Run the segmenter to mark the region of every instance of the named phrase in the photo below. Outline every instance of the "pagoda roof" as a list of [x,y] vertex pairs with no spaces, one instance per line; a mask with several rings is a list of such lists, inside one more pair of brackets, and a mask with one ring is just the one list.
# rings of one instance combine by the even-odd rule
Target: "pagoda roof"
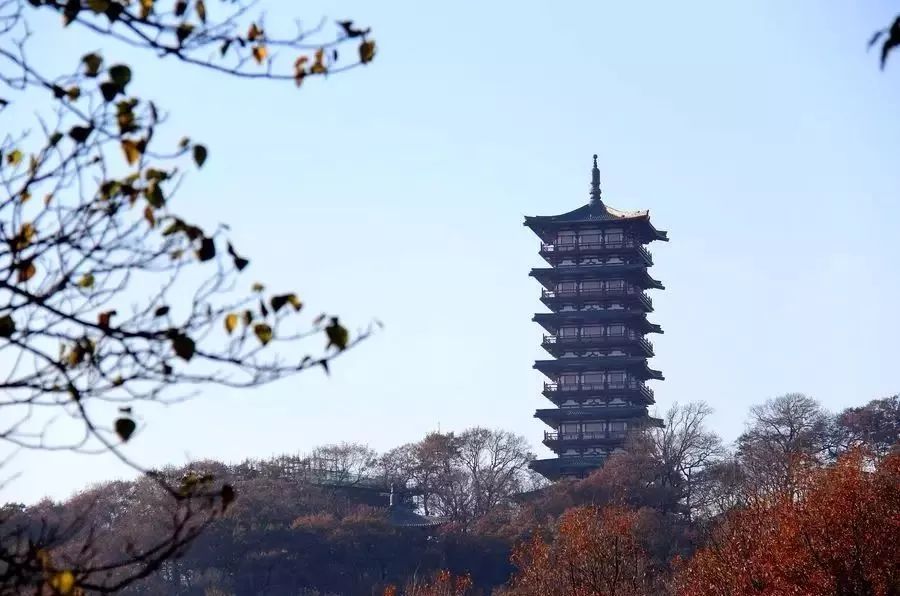
[[637,418],[652,420],[648,414],[646,406],[614,406],[612,407],[570,407],[539,409],[535,411],[534,417],[546,422],[554,422],[572,420],[627,420]]
[[552,289],[557,281],[566,279],[581,278],[586,276],[601,279],[615,279],[619,278],[635,280],[647,288],[660,289],[665,289],[664,285],[658,280],[650,276],[645,265],[639,264],[617,264],[615,265],[589,265],[533,268],[529,274],[541,283],[545,288]]
[[646,378],[664,380],[663,372],[649,368],[646,358],[641,356],[589,356],[585,357],[561,358],[536,361],[533,367],[552,379],[554,374],[568,370],[587,371],[602,371],[614,369],[629,369],[639,373]]
[[593,456],[566,456],[533,460],[529,465],[533,470],[541,474],[551,480],[558,480],[562,475],[574,474],[584,475],[602,466],[607,457],[602,455],[595,455]]
[[650,215],[649,210],[628,211],[618,209],[608,206],[598,198],[585,205],[563,214],[547,216],[525,216],[524,224],[540,235],[544,231],[555,230],[564,227],[588,224],[634,223],[646,226],[649,233],[648,237],[653,240],[668,241],[667,231],[657,230],[650,222]]
[[533,321],[539,323],[547,332],[555,333],[559,327],[567,323],[593,323],[610,322],[637,323],[640,328],[636,330],[646,333],[663,333],[662,328],[657,324],[647,322],[646,313],[640,310],[611,310],[564,311],[547,313],[535,313]]

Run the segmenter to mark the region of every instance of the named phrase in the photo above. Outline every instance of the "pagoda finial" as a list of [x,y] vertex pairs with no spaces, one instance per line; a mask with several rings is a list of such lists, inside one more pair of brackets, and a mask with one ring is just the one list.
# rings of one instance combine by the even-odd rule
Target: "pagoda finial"
[[600,178],[600,174],[597,162],[598,156],[594,153],[593,158],[592,178],[591,185],[591,198],[592,202],[599,202],[601,199]]

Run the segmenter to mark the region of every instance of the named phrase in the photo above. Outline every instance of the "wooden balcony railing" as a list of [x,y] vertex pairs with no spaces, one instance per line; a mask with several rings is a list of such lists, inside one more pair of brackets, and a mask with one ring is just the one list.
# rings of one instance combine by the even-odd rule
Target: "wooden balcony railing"
[[586,298],[635,297],[645,306],[649,309],[653,308],[652,299],[644,292],[633,286],[626,286],[621,288],[581,288],[554,290],[542,289],[541,298],[547,300],[568,299],[576,300]]
[[543,345],[571,345],[575,346],[583,344],[591,345],[620,343],[624,340],[629,340],[637,342],[649,353],[653,353],[653,344],[633,331],[628,330],[625,335],[605,335],[601,336],[593,335],[580,334],[573,336],[543,335]]
[[545,243],[541,243],[540,254],[546,256],[565,254],[578,254],[584,252],[594,252],[600,250],[635,249],[644,259],[649,265],[653,265],[652,254],[642,244],[632,239],[627,239],[617,242],[582,242],[567,244]]
[[544,441],[579,441],[602,440],[619,440],[627,438],[627,431],[595,431],[573,432],[556,432],[544,431]]
[[570,384],[544,383],[544,392],[551,393],[557,393],[562,395],[571,393],[574,394],[586,392],[635,390],[652,399],[655,396],[653,390],[645,384],[635,381],[627,381],[624,383],[584,383]]

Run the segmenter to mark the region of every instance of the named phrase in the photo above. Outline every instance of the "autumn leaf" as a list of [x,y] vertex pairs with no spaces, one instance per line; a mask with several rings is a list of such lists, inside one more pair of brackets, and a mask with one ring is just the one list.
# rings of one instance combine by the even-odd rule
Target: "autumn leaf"
[[177,0],[174,11],[175,17],[179,17],[183,16],[187,9],[187,4],[186,0]]
[[85,75],[89,77],[96,77],[99,73],[102,63],[102,57],[96,53],[91,53],[82,57],[82,62],[85,67]]
[[130,166],[132,165],[140,159],[141,152],[139,150],[136,142],[129,139],[122,139],[121,144],[126,160]]
[[264,323],[259,323],[254,326],[254,332],[260,342],[264,345],[268,344],[271,340],[273,336],[273,332],[270,326]]
[[161,208],[165,202],[164,196],[158,180],[156,179],[151,179],[144,191],[144,194],[149,204],[155,208]]
[[10,315],[5,315],[0,318],[0,337],[7,338],[12,336],[16,329],[15,323],[13,319]]
[[267,55],[267,50],[265,46],[261,44],[254,46],[252,50],[252,54],[257,63],[260,64],[264,61]]
[[17,267],[17,279],[19,283],[24,283],[31,279],[36,273],[36,268],[31,259],[19,263]]
[[207,159],[208,151],[204,145],[194,144],[192,151],[194,160],[198,167],[202,167]]
[[191,24],[183,23],[176,28],[176,37],[180,45],[189,37],[192,32],[194,28]]
[[88,289],[93,287],[95,282],[94,274],[88,273],[82,276],[77,283],[79,287]]
[[89,9],[98,14],[105,12],[109,8],[110,0],[88,0],[87,4],[88,4]]
[[186,335],[182,333],[175,333],[172,339],[172,343],[173,349],[178,356],[186,361],[190,361],[195,352],[196,346],[194,341]]
[[359,49],[360,63],[365,64],[371,62],[374,58],[376,50],[376,46],[374,40],[365,40],[360,44]]
[[252,23],[248,30],[247,37],[248,41],[252,42],[259,38],[262,38],[264,32],[255,24],[257,23]]
[[7,163],[13,166],[17,166],[21,161],[23,156],[22,152],[18,149],[14,149],[14,150],[7,154],[6,159]]
[[347,347],[349,339],[349,332],[339,322],[337,317],[332,317],[330,323],[325,330],[329,341],[327,347],[335,346],[339,350],[343,351]]
[[311,66],[310,71],[313,74],[324,74],[327,72],[327,68],[324,63],[324,49],[320,48],[315,52],[315,56],[313,65]]
[[251,290],[254,292],[258,292],[256,293],[263,292],[265,288],[265,287],[262,283],[256,282],[252,285]]
[[281,308],[287,304],[289,304],[294,307],[295,311],[299,311],[302,306],[302,304],[296,294],[290,293],[272,297],[270,302],[272,307],[275,312],[278,312]]
[[72,594],[75,587],[75,578],[72,572],[68,570],[64,570],[56,572],[50,577],[49,584],[52,589],[58,594],[65,596]]
[[143,214],[145,219],[149,224],[151,228],[155,227],[156,222],[153,208],[149,205],[147,205],[144,210]]
[[111,81],[124,93],[126,87],[131,80],[132,76],[131,70],[127,65],[119,64],[109,68],[109,73]]
[[236,327],[238,323],[238,318],[237,314],[233,313],[229,313],[225,318],[224,322],[225,328],[228,334],[232,333]]
[[146,20],[149,16],[152,11],[154,3],[154,0],[140,0],[141,11],[140,14],[140,18]]
[[83,143],[86,141],[93,129],[92,127],[75,126],[70,129],[68,134],[75,142],[79,143]]
[[232,257],[234,266],[238,271],[242,271],[249,263],[249,260],[238,255],[230,242],[227,245],[227,250],[228,254]]
[[122,417],[115,420],[114,425],[114,430],[123,442],[127,442],[134,432],[136,428],[135,422],[129,418]]
[[201,241],[201,246],[196,252],[198,259],[203,262],[208,261],[214,258],[216,254],[216,251],[214,241],[208,237],[204,237]]
[[117,310],[111,310],[109,311],[105,311],[98,314],[98,324],[101,328],[105,329],[109,329],[111,320],[111,318],[117,314]]
[[197,0],[195,7],[196,12],[201,22],[206,23],[207,17],[206,9],[205,5],[204,0]]

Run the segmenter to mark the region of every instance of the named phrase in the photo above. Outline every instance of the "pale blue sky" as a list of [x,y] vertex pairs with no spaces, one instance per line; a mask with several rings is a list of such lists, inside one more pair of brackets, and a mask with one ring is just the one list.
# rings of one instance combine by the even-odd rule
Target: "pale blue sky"
[[[541,455],[542,424],[531,416],[536,407],[547,407],[532,360],[540,356],[541,329],[529,319],[542,308],[529,268],[540,264],[537,239],[522,224],[523,216],[561,213],[587,203],[592,152],[599,154],[605,200],[617,209],[649,208],[655,226],[670,231],[671,243],[654,243],[655,275],[668,289],[654,294],[653,317],[667,333],[653,338],[665,382],[654,382],[660,412],[676,401],[707,400],[716,410],[712,426],[729,441],[741,431],[748,406],[785,392],[804,391],[834,410],[900,390],[897,237],[900,220],[900,54],[883,74],[864,42],[897,12],[888,2],[762,2],[405,3],[303,2],[304,17],[352,17],[373,27],[380,52],[371,67],[295,89],[289,84],[249,84],[174,64],[170,71],[146,58],[135,65],[134,90],[140,93],[168,84],[157,96],[172,113],[170,126],[210,146],[209,164],[182,188],[180,208],[214,223],[227,220],[252,263],[249,278],[282,279],[285,287],[296,287],[311,309],[339,312],[348,323],[363,325],[377,316],[385,330],[334,365],[331,379],[316,371],[247,394],[211,389],[190,404],[138,411],[146,426],[127,451],[148,466],[208,457],[229,461],[301,451],[322,443],[359,440],[381,450],[420,438],[431,429],[457,430],[476,425],[505,428],[527,436]],[[0,498],[31,501],[44,494],[63,497],[89,482],[128,474],[108,457],[20,454],[4,471],[23,473]],[[53,43],[76,50],[77,33],[68,32]],[[279,12],[296,4],[270,2],[270,24]]]

